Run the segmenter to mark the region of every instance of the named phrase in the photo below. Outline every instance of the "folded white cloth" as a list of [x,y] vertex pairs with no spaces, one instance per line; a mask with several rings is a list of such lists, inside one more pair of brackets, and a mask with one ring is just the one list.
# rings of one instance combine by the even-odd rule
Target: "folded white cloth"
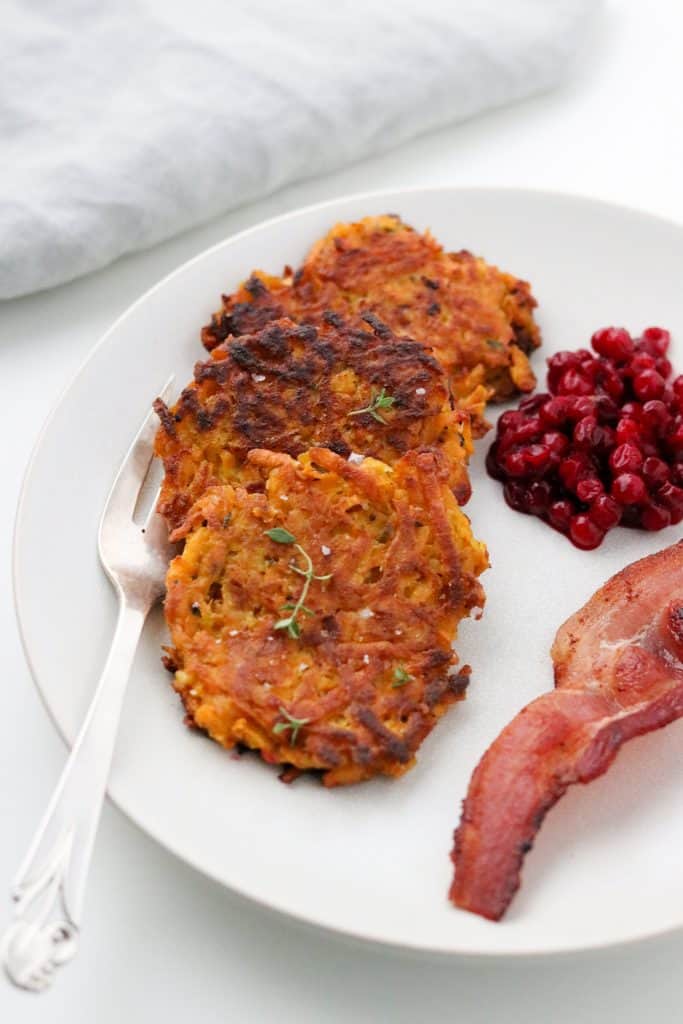
[[397,144],[418,134],[549,87],[560,78],[583,34],[597,0],[377,0],[201,0],[174,5],[157,0],[5,0],[0,37],[0,298],[15,296],[69,280],[300,178],[325,172]]

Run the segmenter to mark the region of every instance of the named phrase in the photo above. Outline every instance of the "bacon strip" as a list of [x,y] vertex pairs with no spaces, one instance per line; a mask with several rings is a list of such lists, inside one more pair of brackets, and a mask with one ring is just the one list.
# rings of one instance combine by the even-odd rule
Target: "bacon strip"
[[555,690],[540,697],[523,709],[490,746],[472,775],[452,853],[456,872],[449,896],[457,906],[496,921],[501,918],[519,886],[521,865],[547,812],[574,782],[587,783],[607,770],[624,742],[683,716],[683,542],[632,564],[608,581],[558,632],[551,652],[555,670]]

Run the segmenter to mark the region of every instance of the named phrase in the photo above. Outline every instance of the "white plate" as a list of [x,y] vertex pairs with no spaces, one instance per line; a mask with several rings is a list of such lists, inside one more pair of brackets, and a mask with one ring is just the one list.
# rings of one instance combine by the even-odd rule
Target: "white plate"
[[[548,650],[556,629],[607,577],[629,562],[674,541],[680,532],[613,531],[598,552],[581,553],[543,524],[506,508],[500,489],[483,471],[484,441],[473,464],[474,496],[468,508],[476,533],[489,544],[492,568],[484,580],[489,599],[483,621],[463,624],[458,651],[474,668],[468,700],[452,710],[422,747],[417,767],[402,779],[328,791],[307,778],[287,787],[256,757],[232,758],[218,746],[183,727],[181,708],[158,658],[164,631],[160,612],[150,619],[134,667],[111,779],[110,796],[137,824],[197,869],[263,904],[335,931],[400,947],[454,954],[513,954],[569,951],[632,940],[683,926],[683,787],[680,782],[683,721],[627,745],[606,777],[572,790],[550,814],[525,865],[523,886],[503,923],[493,924],[448,905],[451,836],[470,773],[490,741],[523,704],[553,685]],[[142,297],[105,335],[48,421],[29,467],[17,520],[15,551],[16,600],[25,647],[41,694],[59,729],[71,741],[77,731],[111,638],[115,609],[113,594],[97,563],[96,525],[113,474],[149,404],[172,371],[183,384],[202,353],[197,332],[217,305],[220,292],[232,289],[254,266],[275,271],[302,258],[308,246],[335,222],[392,210],[419,229],[432,228],[447,248],[468,248],[533,283],[546,347],[534,360],[539,376],[550,351],[587,344],[593,328],[615,322],[637,330],[655,322],[674,331],[674,363],[683,364],[683,307],[680,300],[683,229],[644,214],[582,198],[522,191],[437,189],[345,198],[270,221],[220,244],[183,266]]]

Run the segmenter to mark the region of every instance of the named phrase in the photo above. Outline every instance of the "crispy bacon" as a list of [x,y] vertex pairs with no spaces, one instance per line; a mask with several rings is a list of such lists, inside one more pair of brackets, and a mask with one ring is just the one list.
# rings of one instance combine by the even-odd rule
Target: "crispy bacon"
[[500,920],[519,886],[521,865],[547,812],[574,782],[587,783],[607,770],[623,743],[635,736],[657,729],[683,716],[683,541],[630,565],[607,582],[593,597],[558,630],[551,652],[555,673],[555,690],[540,697],[523,709],[490,746],[472,775],[452,853],[456,872],[449,896],[457,906],[493,920]]

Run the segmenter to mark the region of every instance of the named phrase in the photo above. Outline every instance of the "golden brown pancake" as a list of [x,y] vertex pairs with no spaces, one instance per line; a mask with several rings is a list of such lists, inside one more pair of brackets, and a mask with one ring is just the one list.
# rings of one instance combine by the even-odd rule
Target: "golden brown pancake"
[[326,786],[357,782],[379,774],[398,776],[412,766],[419,745],[448,707],[463,697],[470,673],[467,665],[458,671],[452,645],[459,620],[484,602],[477,576],[487,567],[486,548],[472,536],[470,525],[441,476],[435,454],[410,452],[391,467],[370,457],[359,464],[320,447],[293,459],[286,454],[252,450],[247,462],[264,486],[255,492],[222,484],[209,489],[191,510],[183,553],[169,565],[165,611],[174,646],[168,658],[190,721],[228,749],[239,744],[256,749],[267,762],[321,771]]
[[533,391],[536,381],[527,356],[540,345],[540,333],[532,315],[536,303],[527,284],[466,251],[447,253],[429,232],[420,234],[393,215],[368,217],[356,223],[338,224],[312,247],[302,266],[295,273],[286,267],[281,278],[256,270],[233,294],[223,296],[222,306],[202,332],[203,344],[210,350],[227,339],[259,330],[271,320],[287,315],[296,322],[318,324],[326,310],[334,311],[356,326],[365,312],[374,312],[396,335],[409,336],[430,347],[448,374],[460,406],[472,413],[476,435],[487,429],[482,417],[487,400],[503,401],[520,392]]
[[326,446],[345,457],[354,452],[375,457],[392,464],[409,450],[433,452],[438,469],[461,504],[469,497],[470,487],[466,463],[472,447],[468,415],[453,409],[446,376],[435,358],[419,343],[397,337],[371,313],[361,329],[346,326],[333,314],[328,314],[317,327],[280,320],[213,350],[211,359],[195,367],[195,378],[171,409],[156,401],[161,421],[155,448],[166,469],[158,510],[167,518],[175,539],[182,537],[188,512],[207,487],[220,483],[258,487],[262,476],[246,458],[250,449],[265,448],[295,456],[315,445]]

